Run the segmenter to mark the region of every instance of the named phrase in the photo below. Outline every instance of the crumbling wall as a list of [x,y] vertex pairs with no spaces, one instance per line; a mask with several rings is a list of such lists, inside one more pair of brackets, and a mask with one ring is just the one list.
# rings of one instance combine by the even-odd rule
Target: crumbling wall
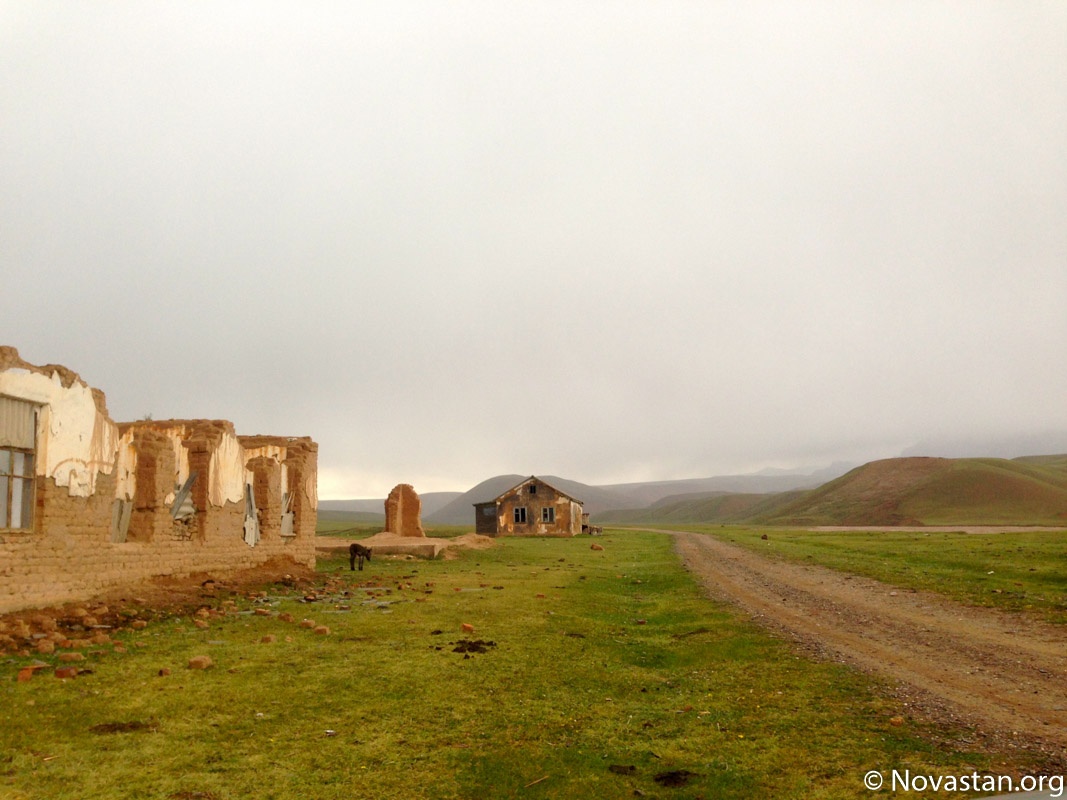
[[406,537],[425,538],[425,533],[421,523],[421,500],[411,484],[399,484],[391,491],[384,504],[385,520],[385,531]]
[[[62,367],[34,367],[21,360],[14,348],[0,347],[0,393],[39,404],[34,519],[30,529],[0,529],[0,612],[86,599],[101,592],[158,576],[182,577],[203,572],[219,575],[272,562],[294,562],[313,567],[317,500],[317,445],[307,437],[237,437],[230,422],[211,420],[142,421],[117,425],[108,417],[103,393],[88,387],[77,375]],[[189,493],[193,509],[183,518],[174,518],[181,487],[195,474]],[[256,517],[261,535],[252,547],[246,537],[248,515]],[[290,513],[288,534],[282,531],[284,513]]]
[[59,486],[67,488],[71,496],[88,497],[96,492],[97,476],[112,473],[118,442],[118,428],[108,416],[103,393],[88,386],[76,373],[58,366],[37,367],[22,360],[14,347],[0,347],[0,394],[34,403],[39,406],[37,422],[37,444],[35,466],[37,475],[50,478]]

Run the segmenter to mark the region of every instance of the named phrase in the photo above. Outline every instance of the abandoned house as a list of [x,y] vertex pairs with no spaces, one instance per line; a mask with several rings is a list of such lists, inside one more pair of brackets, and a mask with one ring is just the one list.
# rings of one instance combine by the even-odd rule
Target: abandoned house
[[491,501],[474,504],[476,517],[476,533],[490,536],[517,535],[572,536],[582,532],[583,518],[582,502],[571,497],[533,475]]
[[202,420],[143,421],[117,424],[109,417],[103,392],[88,386],[78,375],[60,365],[35,366],[23,361],[13,347],[0,347],[0,612],[86,599],[102,592],[158,576],[184,577],[198,572],[219,575],[267,564],[313,566],[317,500],[317,445],[308,437],[237,436],[231,422]]

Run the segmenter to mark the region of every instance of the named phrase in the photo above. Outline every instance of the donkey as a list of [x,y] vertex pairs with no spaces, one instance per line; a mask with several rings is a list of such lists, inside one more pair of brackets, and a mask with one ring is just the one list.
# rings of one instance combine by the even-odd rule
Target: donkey
[[350,570],[355,571],[357,559],[358,560],[359,570],[363,570],[364,559],[371,560],[372,549],[357,543],[352,543],[349,548],[350,564]]

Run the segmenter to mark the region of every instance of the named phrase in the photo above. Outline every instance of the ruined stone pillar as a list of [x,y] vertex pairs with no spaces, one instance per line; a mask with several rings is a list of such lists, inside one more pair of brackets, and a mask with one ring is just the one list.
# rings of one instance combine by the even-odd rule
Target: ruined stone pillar
[[136,429],[133,438],[133,445],[137,454],[136,483],[127,541],[136,542],[153,542],[170,530],[172,523],[169,506],[163,501],[173,489],[173,482],[176,471],[174,453],[169,439],[164,435],[149,428]]
[[421,501],[413,486],[406,484],[399,484],[392,490],[385,502],[385,530],[406,537],[426,537],[421,524]]
[[257,457],[248,462],[248,467],[253,473],[253,491],[256,509],[259,513],[260,534],[263,540],[273,541],[281,538],[282,497],[283,489],[281,485],[281,466],[277,460],[265,457]]

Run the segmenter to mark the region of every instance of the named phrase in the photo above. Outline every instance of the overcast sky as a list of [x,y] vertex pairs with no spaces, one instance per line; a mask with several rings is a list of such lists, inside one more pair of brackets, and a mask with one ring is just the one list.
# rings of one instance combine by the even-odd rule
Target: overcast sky
[[679,478],[890,457],[914,447],[1006,450],[1020,438],[1047,452],[1067,449],[1067,8],[1064,2],[404,2],[0,2],[0,339],[34,363],[63,363],[106,392],[114,419],[206,417],[234,420],[239,432],[309,435],[319,441],[321,497],[379,497],[402,481],[421,491],[464,490],[495,473],[552,474],[590,483]]

